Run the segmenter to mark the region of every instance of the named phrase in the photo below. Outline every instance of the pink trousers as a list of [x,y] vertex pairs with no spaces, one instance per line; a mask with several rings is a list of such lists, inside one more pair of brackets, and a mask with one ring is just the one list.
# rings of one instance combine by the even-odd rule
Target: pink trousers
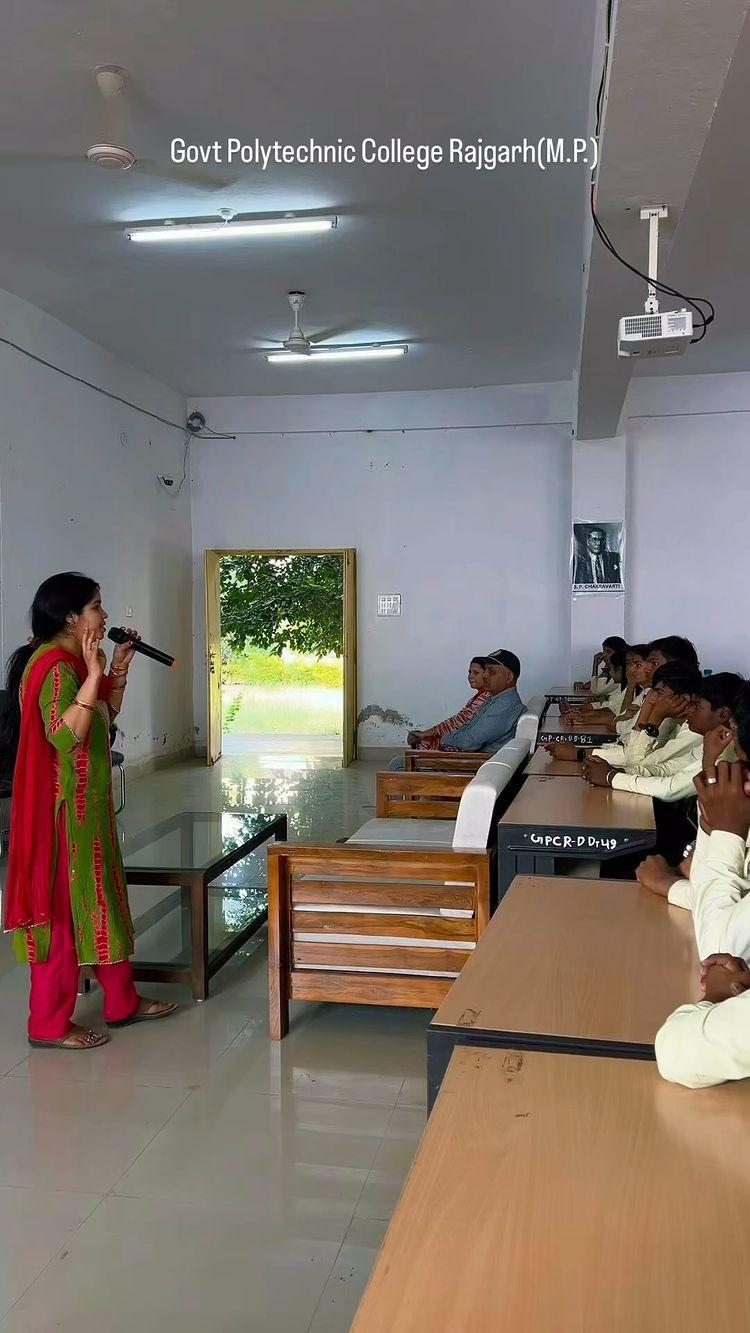
[[[77,998],[80,966],[77,959],[70,902],[67,846],[61,822],[58,828],[59,840],[57,866],[52,893],[51,936],[47,962],[31,962],[30,1009],[28,1036],[35,1040],[56,1041],[65,1037],[70,1030]],[[130,960],[96,966],[92,970],[104,993],[104,1017],[106,1021],[116,1021],[130,1017],[138,1006],[139,998],[134,987]]]

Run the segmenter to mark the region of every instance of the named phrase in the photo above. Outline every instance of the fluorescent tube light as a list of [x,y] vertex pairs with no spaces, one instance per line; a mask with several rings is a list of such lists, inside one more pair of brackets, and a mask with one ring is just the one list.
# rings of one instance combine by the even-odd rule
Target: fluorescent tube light
[[283,350],[273,351],[266,354],[267,361],[276,364],[299,364],[340,360],[360,361],[374,359],[391,359],[406,355],[408,351],[408,344],[363,344],[351,346],[336,346],[313,348],[310,353],[300,353]]
[[126,230],[126,237],[134,242],[149,243],[227,240],[232,239],[322,233],[336,228],[338,220],[336,216],[321,217],[283,217],[275,219],[232,220],[224,222],[198,222],[174,223],[164,222],[154,226],[134,227]]

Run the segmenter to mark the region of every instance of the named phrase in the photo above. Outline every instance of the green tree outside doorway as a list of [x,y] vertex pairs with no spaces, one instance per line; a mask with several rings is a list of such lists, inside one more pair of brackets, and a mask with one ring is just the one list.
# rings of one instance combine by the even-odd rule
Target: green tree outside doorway
[[226,734],[340,736],[342,731],[343,649],[342,635],[343,561],[338,555],[285,555],[239,554],[222,557],[220,571],[223,729]]

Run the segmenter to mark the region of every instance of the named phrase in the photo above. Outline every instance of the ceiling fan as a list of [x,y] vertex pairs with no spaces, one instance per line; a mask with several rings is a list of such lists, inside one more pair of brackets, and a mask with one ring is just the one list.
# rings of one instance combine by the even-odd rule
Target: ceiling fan
[[[162,166],[153,160],[137,156],[133,150],[125,145],[124,120],[126,72],[117,65],[101,65],[93,71],[100,99],[101,125],[100,140],[90,145],[85,153],[73,155],[67,154],[28,154],[22,153],[0,154],[0,165],[16,165],[74,163],[87,162],[104,170],[122,172],[130,170],[174,183],[185,183],[209,189],[225,188],[229,182],[181,167]],[[132,99],[146,105],[146,99],[140,94]]]
[[307,293],[300,291],[290,291],[287,298],[293,314],[293,324],[288,336],[282,342],[273,341],[253,350],[264,351],[268,361],[299,360],[306,357],[312,360],[345,359],[358,359],[375,355],[404,355],[408,349],[405,343],[337,343],[332,340],[356,329],[356,325],[348,324],[320,331],[314,339],[309,337],[301,327],[300,315]]

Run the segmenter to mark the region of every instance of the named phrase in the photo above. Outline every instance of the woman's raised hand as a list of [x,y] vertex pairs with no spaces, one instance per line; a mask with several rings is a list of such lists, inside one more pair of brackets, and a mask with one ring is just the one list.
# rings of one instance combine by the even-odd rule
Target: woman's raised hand
[[129,627],[125,627],[125,631],[128,635],[131,641],[130,643],[120,644],[116,645],[113,655],[113,665],[119,668],[123,668],[127,669],[130,665],[135,652],[134,643],[140,641],[141,637],[136,631]]
[[106,657],[100,646],[100,640],[99,635],[87,628],[83,630],[82,641],[82,655],[90,677],[101,678],[106,664]]

